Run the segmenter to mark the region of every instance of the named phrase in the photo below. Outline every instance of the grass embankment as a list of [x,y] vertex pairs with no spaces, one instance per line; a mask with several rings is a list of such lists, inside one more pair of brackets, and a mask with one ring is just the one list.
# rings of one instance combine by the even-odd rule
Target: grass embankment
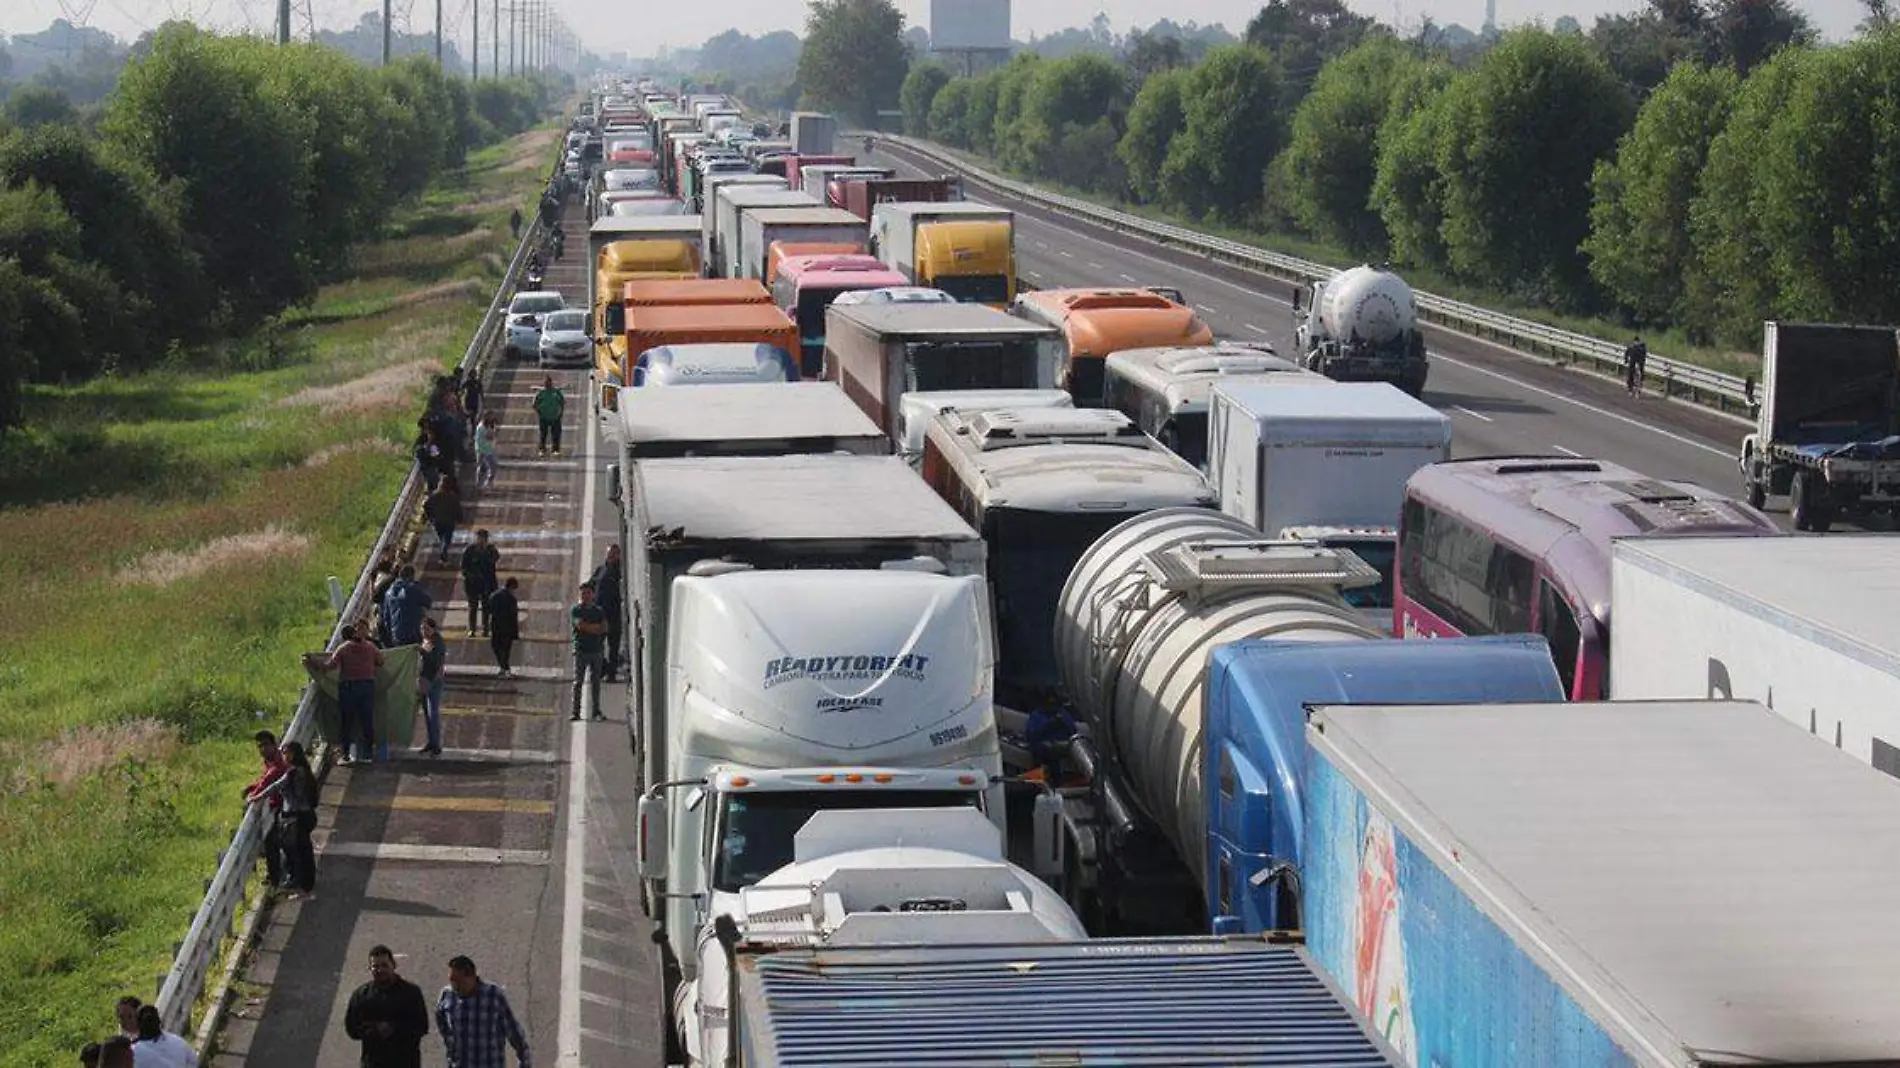
[[[1250,228],[1236,228],[1174,215],[1151,205],[1136,205],[1006,169],[993,159],[932,143],[938,151],[1038,187],[1165,223],[1188,227],[1198,231],[1341,269],[1365,262],[1364,257],[1304,235]],[[1612,341],[1627,340],[1633,332],[1627,324],[1608,318],[1563,315],[1508,295],[1493,293],[1426,268],[1404,267],[1405,278],[1417,289],[1515,317]],[[1653,354],[1736,375],[1759,375],[1761,357],[1756,353],[1693,344],[1681,330],[1648,328],[1641,331]]]
[[154,374],[32,392],[28,430],[0,439],[0,1011],[0,1059],[9,1065],[69,1064],[81,1043],[112,1032],[112,1001],[126,991],[150,999],[241,812],[237,791],[256,770],[250,733],[286,724],[304,680],[296,654],[322,646],[332,622],[325,577],[354,580],[409,466],[406,449],[429,377],[458,360],[507,264],[510,206],[531,204],[555,135],[542,130],[494,147],[397,219],[381,243],[360,250],[354,280],[327,288],[271,337],[232,347],[223,373]]

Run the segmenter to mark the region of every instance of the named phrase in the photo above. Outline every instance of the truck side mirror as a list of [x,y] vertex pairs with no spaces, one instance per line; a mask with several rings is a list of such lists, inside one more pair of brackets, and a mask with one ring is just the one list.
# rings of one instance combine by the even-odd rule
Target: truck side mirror
[[664,794],[649,794],[641,797],[637,809],[638,830],[637,857],[638,875],[645,880],[657,880],[664,877],[667,851],[667,803]]
[[622,501],[620,471],[620,466],[617,462],[607,465],[605,476],[607,483],[607,495],[610,501],[618,504]]
[[1062,836],[1064,809],[1063,797],[1052,791],[1042,791],[1035,796],[1032,814],[1032,847],[1033,851],[1032,872],[1040,878],[1053,883],[1063,872]]

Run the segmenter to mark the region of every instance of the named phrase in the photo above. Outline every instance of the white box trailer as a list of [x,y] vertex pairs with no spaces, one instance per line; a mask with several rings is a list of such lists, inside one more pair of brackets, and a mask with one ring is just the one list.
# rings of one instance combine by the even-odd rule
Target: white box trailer
[[1616,699],[1728,698],[1760,701],[1806,731],[1891,775],[1900,776],[1900,539],[1889,535],[1849,535],[1836,537],[1619,539],[1612,546],[1611,603],[1615,612],[1611,638],[1611,696]]
[[714,247],[717,215],[716,209],[722,189],[744,187],[774,189],[780,191],[788,191],[788,184],[783,177],[750,173],[730,172],[732,173],[708,175],[702,179],[700,193],[702,213],[702,247],[706,250],[708,266],[715,264],[712,254]]
[[748,208],[740,213],[740,236],[737,261],[727,264],[730,277],[764,280],[772,246],[776,242],[800,243],[856,244],[862,249],[867,237],[867,224],[851,212],[828,206],[810,207],[766,207]]
[[872,253],[894,269],[916,279],[916,239],[919,229],[935,223],[968,222],[1002,222],[1013,226],[1014,214],[1010,210],[973,201],[946,201],[942,202],[892,202],[875,205],[870,229]]
[[822,207],[818,200],[806,193],[773,186],[741,184],[720,186],[714,192],[718,202],[708,201],[709,208],[704,217],[711,219],[712,239],[709,246],[710,277],[742,277],[731,268],[739,260],[740,238],[740,214],[748,208],[783,207]]
[[820,156],[833,154],[838,121],[832,115],[814,112],[796,112],[790,118],[790,139],[798,156]]

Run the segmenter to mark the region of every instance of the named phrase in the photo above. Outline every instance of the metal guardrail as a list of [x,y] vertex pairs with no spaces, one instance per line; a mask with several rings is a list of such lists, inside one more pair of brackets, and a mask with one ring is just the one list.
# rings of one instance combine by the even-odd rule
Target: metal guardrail
[[[208,977],[221,958],[220,949],[231,934],[245,900],[247,883],[261,856],[267,810],[262,806],[248,804],[230,843],[221,851],[218,866],[184,939],[175,947],[172,965],[161,981],[156,1003],[166,1031],[186,1035],[192,1009],[204,994]],[[343,623],[360,619],[367,610],[380,558],[400,540],[415,511],[421,478],[418,470],[412,466],[344,607],[333,626],[326,648],[337,643]],[[509,295],[542,231],[538,215],[529,215],[519,244],[471,342],[457,367],[480,372],[502,321]],[[315,685],[307,685],[280,740],[305,742],[315,730]]]
[[[945,153],[929,143],[889,134],[876,134],[878,141],[892,143],[976,184],[991,187],[1017,199],[1111,229],[1286,280],[1304,282],[1326,279],[1339,272],[1335,268],[1105,207],[1002,177]],[[1478,306],[1419,291],[1415,294],[1420,316],[1428,322],[1566,364],[1579,363],[1618,378],[1622,376],[1622,344],[1484,309]],[[1652,356],[1646,363],[1646,377],[1660,387],[1665,396],[1675,396],[1722,411],[1751,412],[1745,379],[1681,361]]]

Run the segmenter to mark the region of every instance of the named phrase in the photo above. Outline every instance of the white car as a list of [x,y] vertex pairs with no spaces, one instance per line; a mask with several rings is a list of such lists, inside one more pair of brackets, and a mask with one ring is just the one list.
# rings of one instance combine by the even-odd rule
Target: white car
[[507,321],[504,348],[505,358],[516,359],[539,353],[543,319],[550,313],[562,310],[566,304],[560,292],[543,290],[519,292],[511,300],[506,316]]
[[909,286],[903,286],[847,291],[839,294],[831,303],[839,305],[905,303],[956,303],[955,298],[946,292],[936,288]]
[[538,345],[538,366],[542,368],[561,366],[586,366],[592,363],[592,343],[588,330],[588,316],[584,310],[565,308],[548,314],[542,321]]

